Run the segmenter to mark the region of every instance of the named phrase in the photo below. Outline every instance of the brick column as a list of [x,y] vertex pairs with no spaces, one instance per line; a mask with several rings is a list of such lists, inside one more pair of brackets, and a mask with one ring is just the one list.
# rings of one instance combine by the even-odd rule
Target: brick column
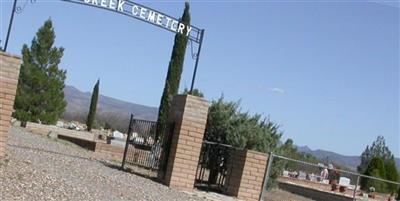
[[230,195],[236,196],[240,199],[253,201],[259,200],[260,195],[262,191],[262,186],[268,158],[267,154],[249,150],[235,150],[233,153],[233,169],[229,180],[227,193]]
[[8,133],[10,127],[11,119],[11,115],[13,111],[14,101],[16,93],[18,82],[19,72],[21,61],[20,57],[14,56],[4,52],[0,51],[0,158],[5,155],[5,150]]
[[203,98],[189,95],[178,95],[174,97],[169,118],[170,123],[175,122],[175,128],[172,136],[169,155],[165,173],[164,181],[168,186],[184,190],[193,190],[197,167],[199,159],[204,134],[206,125],[209,105]]

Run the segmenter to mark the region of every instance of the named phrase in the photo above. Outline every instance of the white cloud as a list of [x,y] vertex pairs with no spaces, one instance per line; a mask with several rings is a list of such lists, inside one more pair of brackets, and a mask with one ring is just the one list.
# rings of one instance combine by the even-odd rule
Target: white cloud
[[280,88],[271,88],[270,90],[275,93],[284,94],[286,93],[284,89]]

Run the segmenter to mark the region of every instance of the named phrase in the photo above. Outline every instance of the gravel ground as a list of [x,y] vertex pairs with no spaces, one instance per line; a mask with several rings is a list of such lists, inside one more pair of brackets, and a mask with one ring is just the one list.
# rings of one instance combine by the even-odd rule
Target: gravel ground
[[126,200],[230,200],[233,199],[224,197],[214,194],[200,193],[187,193],[175,190],[146,178],[141,177],[134,174],[121,171],[116,168],[119,164],[111,161],[104,155],[85,150],[75,145],[65,141],[59,140],[53,140],[49,138],[29,133],[20,128],[12,127],[10,131],[6,157],[0,161],[0,200],[10,201],[19,200],[44,200],[48,201],[53,200],[74,200],[78,201],[103,200],[111,201]]
[[265,194],[265,201],[314,201],[311,199],[309,199],[292,193],[278,189],[276,188],[277,189],[273,189]]

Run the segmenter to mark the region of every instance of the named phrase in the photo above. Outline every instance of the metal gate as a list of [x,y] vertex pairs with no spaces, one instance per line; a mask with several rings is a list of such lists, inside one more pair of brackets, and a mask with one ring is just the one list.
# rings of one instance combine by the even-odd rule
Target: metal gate
[[200,189],[214,191],[222,193],[226,192],[227,190],[230,177],[230,173],[232,172],[232,151],[235,149],[229,145],[212,142],[207,141],[203,141],[203,143],[200,156],[196,174],[195,187]]
[[175,128],[173,124],[169,126],[168,133],[166,133],[161,136],[157,136],[157,126],[159,126],[157,122],[153,121],[134,119],[132,114],[131,116],[126,143],[122,163],[122,168],[124,169],[126,165],[133,165],[156,171],[159,170],[162,165],[165,164],[168,157],[169,149],[169,140],[171,131]]

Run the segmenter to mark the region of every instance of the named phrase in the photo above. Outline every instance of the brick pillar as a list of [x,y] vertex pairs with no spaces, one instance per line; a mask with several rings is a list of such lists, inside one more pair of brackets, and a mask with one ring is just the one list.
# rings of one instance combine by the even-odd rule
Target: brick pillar
[[21,61],[20,57],[14,56],[4,52],[0,51],[0,158],[4,156],[5,152],[7,137],[11,122],[11,115],[13,111],[14,101],[16,93],[18,82],[19,72]]
[[229,180],[227,194],[232,195],[244,200],[248,201],[255,200],[253,201],[259,200],[260,195],[262,191],[262,186],[268,158],[268,155],[263,153],[247,150],[235,150],[233,153],[233,169]]
[[197,167],[199,159],[204,134],[206,125],[209,105],[207,101],[202,98],[190,95],[178,95],[174,97],[168,122],[175,123],[175,128],[172,136],[169,155],[165,173],[164,181],[168,186],[184,190],[193,190]]

